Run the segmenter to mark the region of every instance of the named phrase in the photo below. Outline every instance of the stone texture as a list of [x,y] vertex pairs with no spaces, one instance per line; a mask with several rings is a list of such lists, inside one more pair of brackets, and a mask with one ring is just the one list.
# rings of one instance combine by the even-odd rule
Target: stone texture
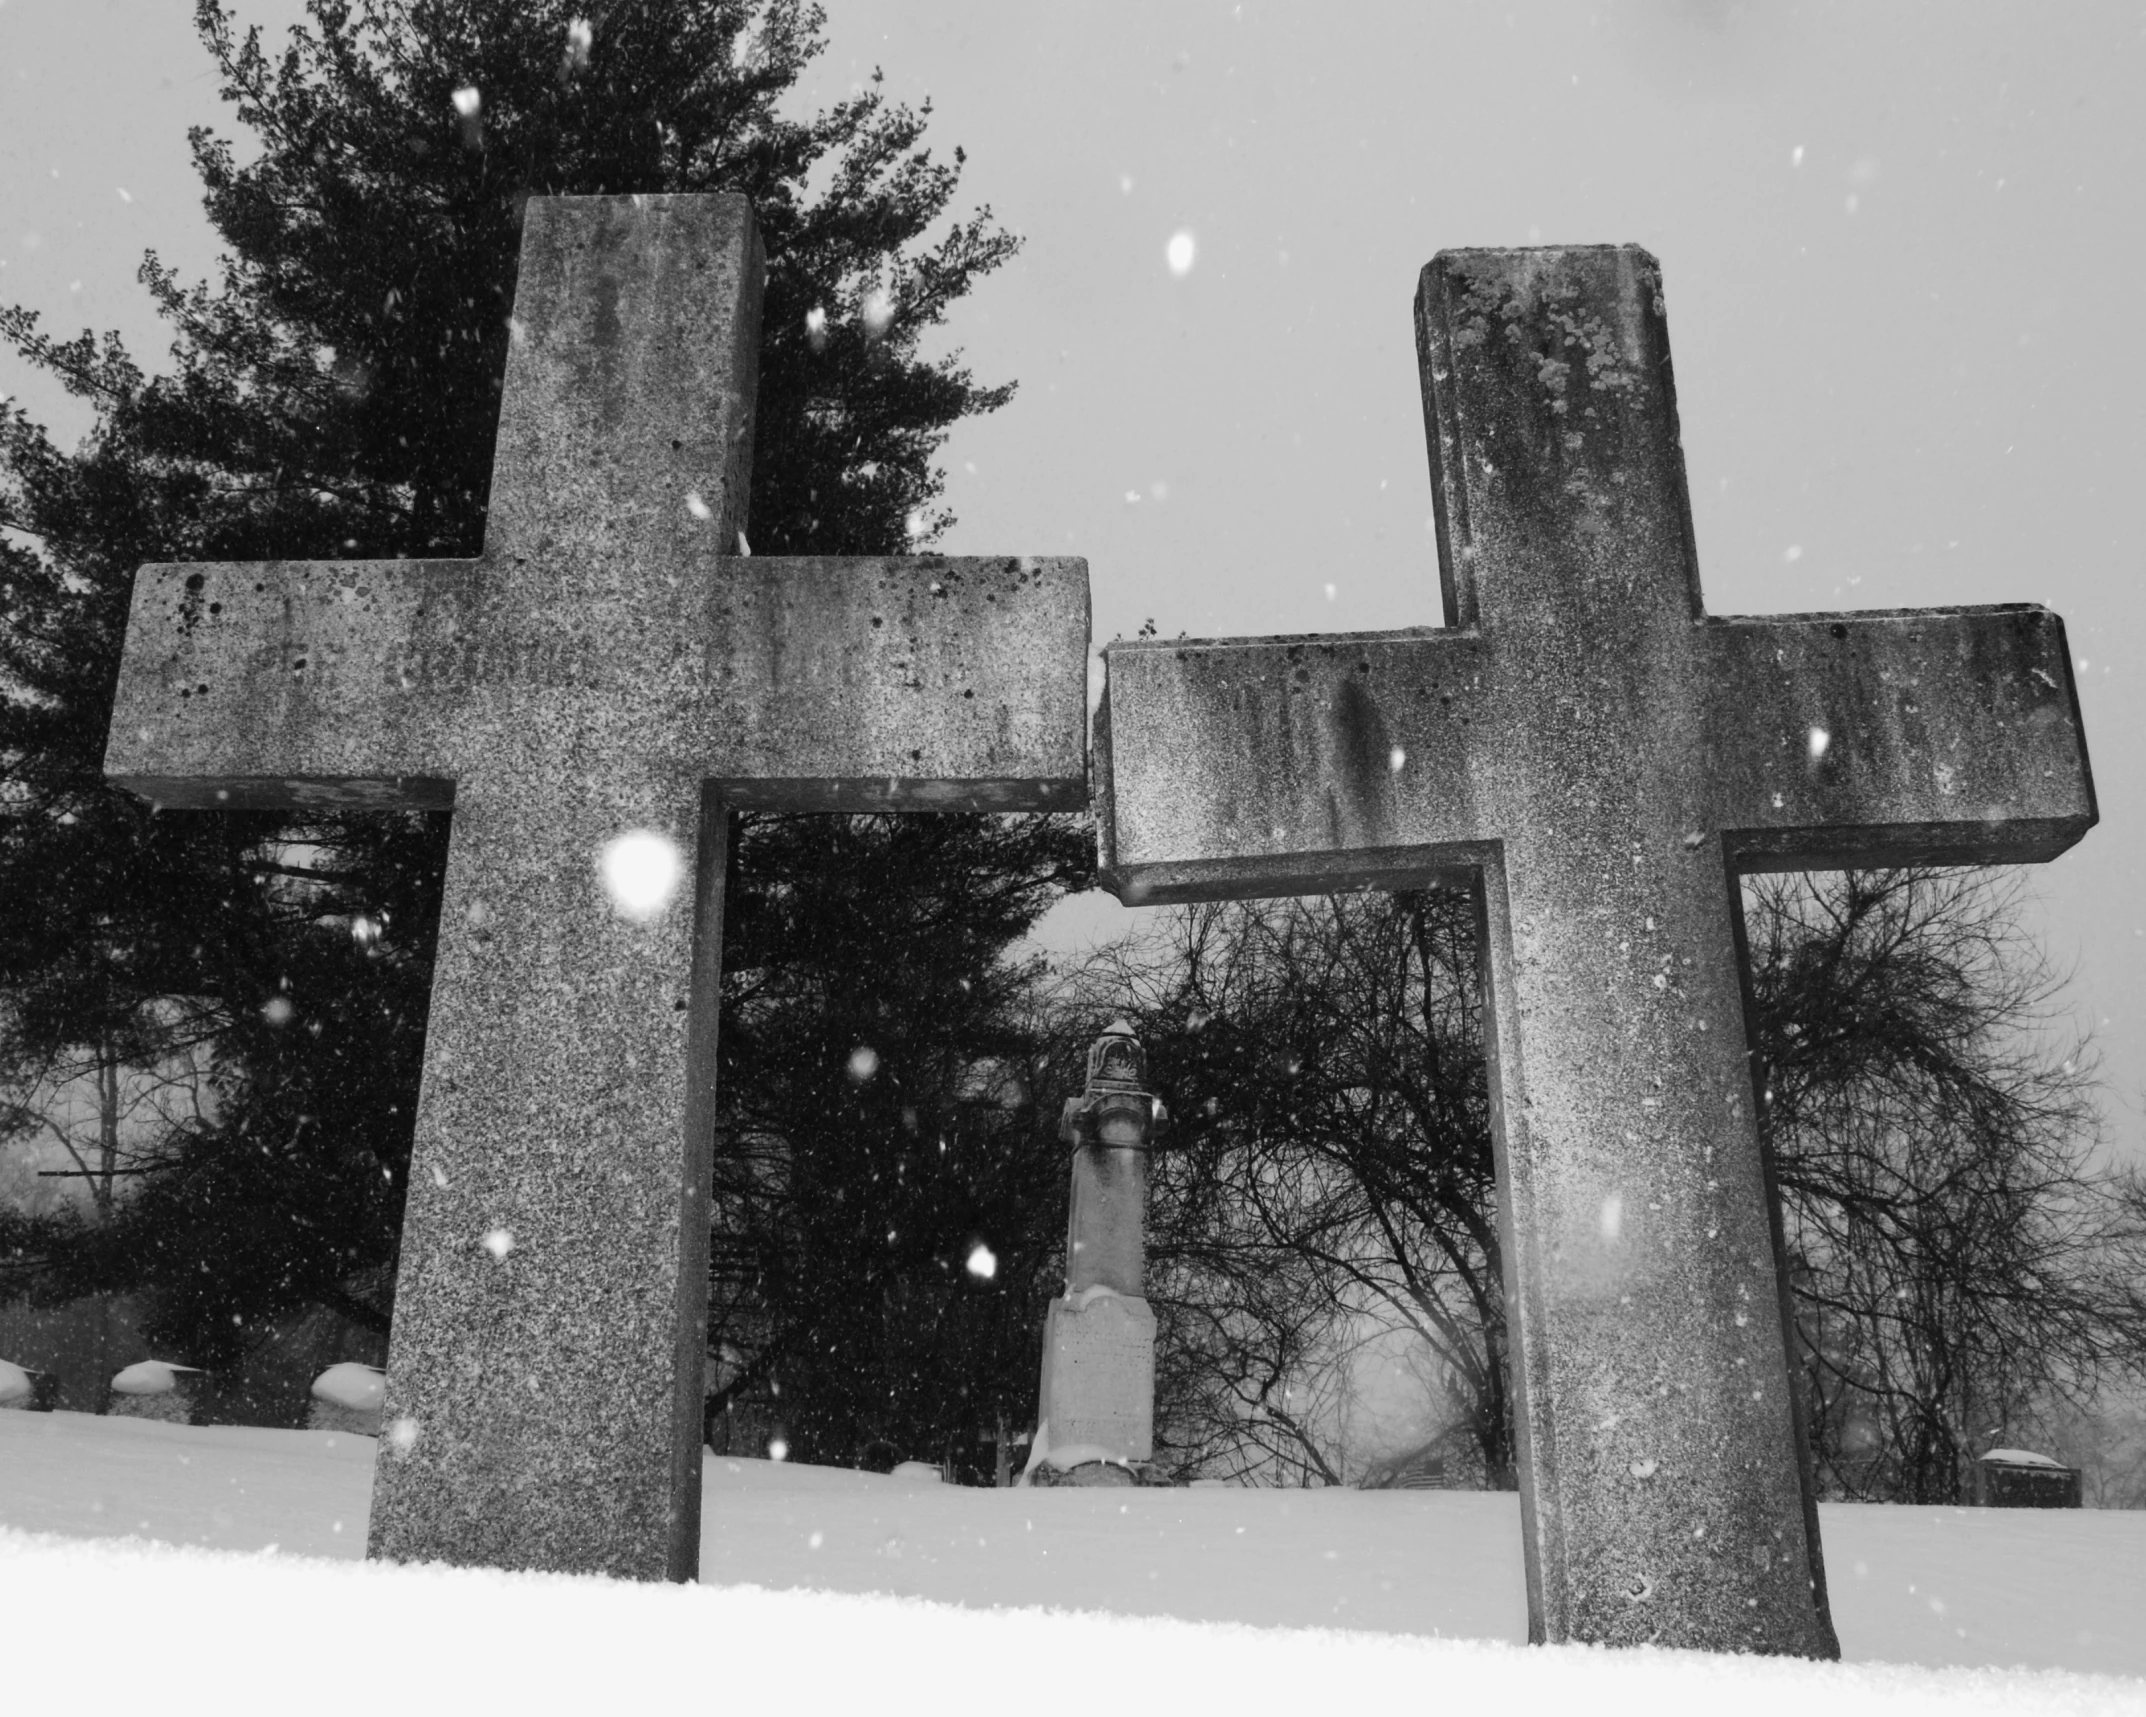
[[1098,1287],[1136,1298],[1144,1292],[1144,1235],[1149,1169],[1146,1149],[1122,1149],[1082,1144],[1072,1152],[1070,1179],[1067,1293],[1076,1294]]
[[[759,240],[741,197],[537,199],[529,203],[485,548],[477,561],[144,567],[138,578],[106,765],[112,778],[164,806],[453,806],[453,821],[371,1530],[375,1556],[685,1579],[696,1571],[706,1220],[726,817],[730,807],[1028,809],[1078,807],[1085,799],[1086,569],[1074,559],[742,559],[762,276]],[[596,862],[608,840],[629,830],[657,830],[679,849],[686,883],[666,910],[642,923],[614,911]]]
[[[1163,1124],[1164,1110],[1146,1086],[1146,1056],[1127,1022],[1119,1019],[1089,1046],[1084,1094],[1067,1102],[1061,1118],[1060,1141],[1071,1147],[1066,1294],[1048,1307],[1038,1414],[1042,1424],[1032,1468],[1052,1472],[1095,1467],[1089,1482],[1119,1482],[1114,1475],[1152,1457],[1155,1320],[1143,1297],[1149,1153]],[[1128,1463],[1105,1474],[1097,1463]]]
[[1976,1506],[1996,1508],[2043,1508],[2076,1509],[2083,1506],[2083,1471],[2043,1458],[2041,1463],[2003,1459],[2002,1452],[1993,1452],[1976,1461],[1971,1473],[1970,1500]]
[[313,1398],[307,1404],[307,1428],[311,1430],[378,1437],[382,1429],[382,1412],[378,1409],[367,1410],[354,1408]]
[[1039,1415],[1048,1429],[1049,1449],[1042,1458],[1059,1467],[1102,1458],[1141,1463],[1151,1458],[1155,1319],[1143,1298],[1107,1293],[1090,1298],[1053,1300],[1048,1310]]
[[1642,250],[1444,252],[1424,272],[1416,304],[1447,628],[1393,634],[1112,645],[1096,744],[1102,864],[1124,899],[1162,901],[1466,879],[1476,890],[1485,944],[1493,1114],[1517,1398],[1533,1637],[1836,1655],[1791,1375],[1779,1232],[1747,1062],[1735,873],[1752,868],[2047,860],[2081,837],[2097,815],[2061,621],[2033,606],[1719,620],[1704,615],[1684,481],[1659,269]]

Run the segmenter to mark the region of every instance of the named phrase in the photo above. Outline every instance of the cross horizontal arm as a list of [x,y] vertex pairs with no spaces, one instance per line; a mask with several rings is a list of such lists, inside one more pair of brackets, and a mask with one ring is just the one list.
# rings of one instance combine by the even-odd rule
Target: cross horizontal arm
[[1725,833],[1729,858],[1742,871],[1901,864],[2041,862],[2079,841],[2098,815],[2062,621],[2038,605],[1711,620],[1705,627],[1710,697],[1703,778],[1714,785],[1714,826]]
[[1499,648],[1473,631],[1410,630],[1371,634],[1112,644],[1106,648],[1107,690],[1095,737],[1101,877],[1127,900],[1153,903],[1421,884],[1444,872],[1471,869],[1491,835],[1477,772],[1490,760]]
[[189,807],[446,807],[458,782],[502,755],[503,740],[538,735],[564,767],[611,768],[637,757],[664,757],[700,774],[729,804],[797,811],[1078,809],[1085,803],[1086,567],[1080,559],[990,557],[736,558],[717,555],[678,555],[670,578],[623,585],[554,568],[505,568],[491,561],[147,567],[140,576],[106,764],[116,782],[161,804]]
[[731,805],[792,811],[1084,809],[1087,803],[1086,664],[1089,617],[1086,563],[1076,557],[728,558],[682,582],[673,636],[706,641],[689,659],[706,665],[681,685],[674,713],[678,756],[703,759],[706,776]]
[[264,808],[317,803],[376,808],[438,808],[451,801],[449,733],[471,666],[488,579],[484,562],[301,562],[143,566],[137,577],[106,757],[106,773],[116,784],[161,804],[190,808]]

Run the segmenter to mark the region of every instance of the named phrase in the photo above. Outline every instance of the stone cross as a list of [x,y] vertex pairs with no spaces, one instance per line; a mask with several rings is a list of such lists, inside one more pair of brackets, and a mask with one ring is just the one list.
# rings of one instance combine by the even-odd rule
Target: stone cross
[[163,806],[451,807],[453,816],[370,1534],[374,1556],[685,1579],[697,1571],[708,1189],[727,813],[739,806],[805,811],[1073,809],[1085,803],[1086,568],[1076,560],[742,558],[764,263],[743,198],[648,196],[529,203],[483,555],[472,561],[148,566],[138,575],[107,760],[112,779]]
[[1161,1103],[1145,1089],[1146,1057],[1130,1026],[1121,1019],[1096,1039],[1089,1051],[1085,1093],[1066,1102],[1059,1137],[1072,1148],[1065,1295],[1051,1302],[1047,1315],[1039,1406],[1039,1434],[1031,1454],[1030,1474],[1065,1474],[1073,1484],[1134,1483],[1136,1467],[1152,1458],[1155,1320],[1144,1298],[1145,1229],[1149,1155],[1164,1117]]
[[1159,902],[1469,880],[1476,891],[1488,984],[1485,1021],[1518,1427],[1532,1637],[1835,1656],[1799,1414],[1782,1240],[1747,1049],[1737,874],[1766,868],[2049,860],[2081,837],[2097,816],[2062,624],[2035,605],[1726,619],[1706,616],[1701,602],[1657,264],[1635,248],[1444,252],[1423,272],[1416,305],[1445,611],[1444,631],[1113,645],[1095,747],[1103,868],[1123,898]]

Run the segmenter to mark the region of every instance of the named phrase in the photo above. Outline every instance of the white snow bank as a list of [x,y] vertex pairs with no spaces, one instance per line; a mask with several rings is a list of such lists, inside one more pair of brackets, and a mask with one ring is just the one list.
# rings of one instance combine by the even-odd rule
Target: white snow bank
[[[891,1687],[970,1704],[992,1685],[1017,1685],[1024,1717],[1103,1710],[1326,1709],[1340,1696],[1369,1709],[1417,1709],[1431,1689],[1441,1707],[1458,1709],[1673,1713],[1919,1717],[2138,1715],[2146,1690],[2134,1683],[2065,1674],[1829,1665],[1658,1652],[1625,1653],[1008,1610],[981,1612],[910,1600],[735,1588],[636,1586],[602,1580],[240,1556],[139,1545],[73,1543],[0,1530],[0,1609],[14,1638],[38,1642],[10,1666],[10,1691],[34,1709],[74,1699],[82,1665],[109,1656],[113,1615],[126,1616],[129,1654],[142,1662],[181,1661],[244,1617],[247,1647],[218,1666],[213,1702],[221,1710],[270,1709],[317,1682],[320,1665],[346,1656],[351,1638],[368,1640],[370,1673],[384,1685],[420,1690],[424,1709],[602,1710],[698,1706],[713,1694],[724,1707],[862,1710],[882,1707]],[[1080,1665],[1079,1675],[1034,1673],[1051,1663]]]
[[0,1526],[86,1538],[141,1537],[181,1545],[247,1551],[274,1545],[303,1554],[361,1556],[365,1545],[375,1441],[358,1435],[235,1427],[193,1427],[131,1417],[0,1412]]
[[896,1464],[891,1470],[890,1476],[896,1479],[911,1481],[943,1482],[943,1475],[940,1469],[932,1464],[920,1461],[903,1461]]
[[345,1362],[331,1366],[317,1377],[311,1385],[311,1395],[324,1402],[356,1412],[380,1411],[384,1402],[384,1373],[378,1368],[355,1362]]
[[[707,1458],[700,1572],[705,1583],[920,1598],[985,1611],[1038,1605],[1156,1621],[1348,1628],[1358,1635],[1439,1636],[1488,1644],[1524,1642],[1526,1621],[1516,1497],[1490,1493],[1247,1490],[1243,1488],[986,1491],[764,1459]],[[2146,1677],[2146,1512],[1827,1505],[1820,1512],[1836,1624],[1850,1662],[1950,1667],[2021,1666]],[[0,1412],[0,1528],[246,1551],[357,1560],[363,1553],[376,1442],[354,1434],[177,1425],[71,1413]],[[2146,1680],[2123,1683],[2132,1711],[2146,1717]],[[24,1632],[0,1589],[9,1639],[36,1637]],[[1120,1704],[1146,1710],[1156,1702],[1129,1685]],[[806,1687],[825,1648],[793,1666]],[[206,1608],[194,1613],[205,1638],[221,1625]],[[0,1588],[7,1587],[9,1546],[0,1544]],[[823,1633],[851,1612],[821,1611]]]
[[1993,1449],[1982,1455],[1981,1459],[2016,1465],[2038,1466],[2061,1469],[2063,1464],[2046,1455],[2017,1449]]
[[27,1398],[33,1393],[33,1385],[29,1374],[22,1366],[0,1359],[0,1406]]
[[151,1359],[134,1363],[122,1369],[111,1379],[110,1388],[117,1393],[134,1396],[151,1396],[171,1393],[177,1388],[177,1374],[181,1372],[196,1372],[197,1368]]

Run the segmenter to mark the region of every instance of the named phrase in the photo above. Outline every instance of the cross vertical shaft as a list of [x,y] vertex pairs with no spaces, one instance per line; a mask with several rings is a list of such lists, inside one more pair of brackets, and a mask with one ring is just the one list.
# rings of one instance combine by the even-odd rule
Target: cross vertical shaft
[[1706,1613],[1709,1634],[1769,1649],[1835,1656],[1806,1464],[1799,1456],[1779,1261],[1746,1056],[1733,887],[1696,756],[1705,723],[1702,614],[1658,273],[1643,252],[1607,250],[1446,256],[1426,270],[1417,307],[1435,449],[1446,601],[1510,667],[1505,696],[1538,712],[1509,742],[1497,848],[1479,883],[1491,1075],[1531,1589],[1546,1638],[1647,1638]]
[[[374,1491],[372,1554],[692,1579],[699,1557],[699,1459],[713,1049],[725,858],[721,807],[704,804],[702,760],[648,745],[632,702],[557,697],[586,639],[660,655],[664,591],[700,541],[727,548],[744,522],[762,269],[751,217],[736,200],[618,199],[584,205],[530,204],[502,408],[484,558],[499,569],[482,639],[495,683],[478,690],[464,732],[485,766],[461,771],[455,797],[389,1369],[387,1439]],[[607,898],[596,855],[636,830],[669,843],[686,897],[640,922]],[[516,1494],[537,1476],[552,1495],[539,1511]]]

